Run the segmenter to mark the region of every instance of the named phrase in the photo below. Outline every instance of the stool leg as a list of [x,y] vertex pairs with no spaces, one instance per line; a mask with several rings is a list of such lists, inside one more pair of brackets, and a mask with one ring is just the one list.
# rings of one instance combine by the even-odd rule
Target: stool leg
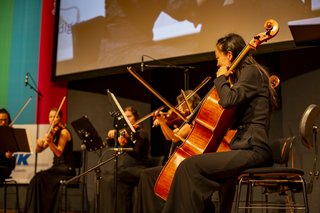
[[67,186],[64,186],[64,190],[65,194],[64,192],[65,200],[65,213],[67,213]]
[[4,197],[4,213],[6,213],[6,207],[7,193],[7,185],[5,184],[7,184],[5,180],[4,182],[4,194],[5,192]]
[[19,191],[17,182],[15,182],[16,194],[16,207],[19,213],[20,213],[20,209],[19,198]]

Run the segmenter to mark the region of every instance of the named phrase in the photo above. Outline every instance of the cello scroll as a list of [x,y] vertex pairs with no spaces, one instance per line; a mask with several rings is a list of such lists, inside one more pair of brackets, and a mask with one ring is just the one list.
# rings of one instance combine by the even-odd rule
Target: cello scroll
[[264,28],[266,29],[266,32],[261,33],[255,36],[254,37],[249,43],[250,47],[255,50],[262,42],[265,42],[269,40],[274,37],[278,33],[279,29],[279,25],[278,24],[275,20],[271,19],[267,19],[264,24]]
[[240,62],[243,57],[248,53],[250,49],[256,50],[257,47],[263,42],[265,42],[272,38],[277,34],[279,30],[279,26],[277,22],[276,21],[272,19],[268,19],[264,24],[264,26],[266,30],[266,32],[264,32],[260,33],[253,37],[253,38],[246,46],[237,57],[232,64],[229,69],[230,72],[233,72],[234,70]]

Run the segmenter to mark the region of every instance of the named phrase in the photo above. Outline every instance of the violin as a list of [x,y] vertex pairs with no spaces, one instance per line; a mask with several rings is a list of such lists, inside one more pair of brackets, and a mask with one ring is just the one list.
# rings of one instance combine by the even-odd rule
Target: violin
[[57,122],[59,123],[54,124],[51,130],[48,134],[47,139],[49,142],[53,142],[54,137],[56,133],[61,131],[61,130],[65,128],[65,125],[61,122]]
[[[171,127],[178,128],[178,126],[181,126],[184,121],[175,113],[171,110],[169,109],[166,113],[162,113],[165,117],[164,116],[166,124]],[[186,117],[191,114],[190,113],[189,111],[185,112],[181,112],[181,114],[185,117]]]

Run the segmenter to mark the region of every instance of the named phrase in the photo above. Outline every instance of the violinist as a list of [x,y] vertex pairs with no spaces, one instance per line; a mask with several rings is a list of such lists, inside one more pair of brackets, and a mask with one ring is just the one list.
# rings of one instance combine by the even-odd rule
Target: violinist
[[[137,198],[135,202],[134,209],[133,213],[148,213],[150,212],[154,213],[161,212],[164,204],[164,200],[163,200],[154,193],[154,186],[163,166],[155,167],[144,169],[141,175],[138,187]],[[190,130],[189,124],[184,124],[182,128],[178,128],[177,124],[182,124],[181,120],[177,119],[177,117],[171,113],[154,112],[155,119],[153,123],[154,126],[160,126],[161,129],[167,141],[172,141],[172,146],[168,153],[168,157],[181,142],[177,136],[186,137],[187,132],[184,131],[184,129]],[[187,116],[191,114],[190,109],[188,108],[184,98],[181,93],[177,98],[178,105],[178,109],[183,115]],[[192,111],[200,102],[200,98],[197,94],[193,94],[188,100],[189,105]],[[184,92],[187,96],[192,93],[192,90],[188,90]]]
[[236,68],[231,72],[228,70],[232,63],[245,47],[246,43],[241,36],[231,33],[219,39],[216,44],[215,49],[215,53],[218,69],[214,83],[217,92],[220,99],[218,102],[224,109],[235,107],[236,111],[235,119],[232,128],[237,130],[236,134],[230,142],[231,151],[221,152],[210,152],[192,156],[183,160],[176,170],[165,206],[162,212],[166,213],[177,212],[215,212],[213,203],[211,201],[212,194],[217,190],[220,194],[220,212],[230,212],[236,187],[235,185],[238,174],[242,171],[249,168],[256,167],[271,166],[273,163],[272,152],[268,144],[268,133],[271,111],[276,105],[276,93],[270,84],[268,71],[263,67],[249,54],[244,57]]
[[49,118],[48,116],[51,131],[44,135],[44,137],[37,139],[36,152],[41,152],[49,148],[49,149],[53,154],[53,165],[48,169],[43,171],[37,172],[30,182],[27,193],[24,211],[27,213],[58,212],[60,180],[69,178],[75,175],[73,153],[73,143],[71,134],[62,121],[62,112],[55,108],[51,108],[49,112]]
[[[137,110],[131,106],[124,107],[124,113],[127,117],[129,121],[133,126],[136,132],[133,137],[129,129],[120,130],[119,134],[115,134],[117,130],[112,129],[107,132],[107,143],[112,149],[116,140],[118,148],[132,148],[132,150],[126,151],[119,157],[117,187],[117,212],[122,213],[126,212],[130,213],[132,212],[133,204],[132,199],[134,187],[138,185],[141,171],[148,166],[150,145],[148,135],[142,125],[134,125],[139,118],[139,115]],[[104,174],[105,184],[104,191],[107,195],[103,202],[106,202],[105,206],[102,210],[105,212],[115,212],[115,194],[114,175],[114,171],[111,173]],[[118,135],[117,140],[114,139],[115,135]]]
[[[0,154],[0,183],[2,183],[5,179],[9,177],[12,171],[15,167],[15,157],[13,157],[13,153],[8,151],[9,152],[1,153]],[[0,110],[0,126],[9,126],[9,125],[11,122],[10,114],[9,113],[6,109],[2,108]]]

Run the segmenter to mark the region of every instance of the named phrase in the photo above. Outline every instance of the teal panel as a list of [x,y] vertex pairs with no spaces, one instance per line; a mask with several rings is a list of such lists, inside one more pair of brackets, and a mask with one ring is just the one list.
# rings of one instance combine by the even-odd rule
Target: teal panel
[[[10,62],[10,72],[8,97],[8,109],[13,117],[15,116],[30,97],[32,97],[32,99],[28,105],[15,122],[17,124],[31,124],[35,123],[37,93],[35,91],[37,88],[38,76],[38,68],[39,48],[40,34],[41,12],[41,0],[30,0],[26,1],[22,0],[16,0],[14,4],[14,13],[12,29],[12,40]],[[25,86],[25,79],[26,73],[29,73],[29,82],[31,86]]]

